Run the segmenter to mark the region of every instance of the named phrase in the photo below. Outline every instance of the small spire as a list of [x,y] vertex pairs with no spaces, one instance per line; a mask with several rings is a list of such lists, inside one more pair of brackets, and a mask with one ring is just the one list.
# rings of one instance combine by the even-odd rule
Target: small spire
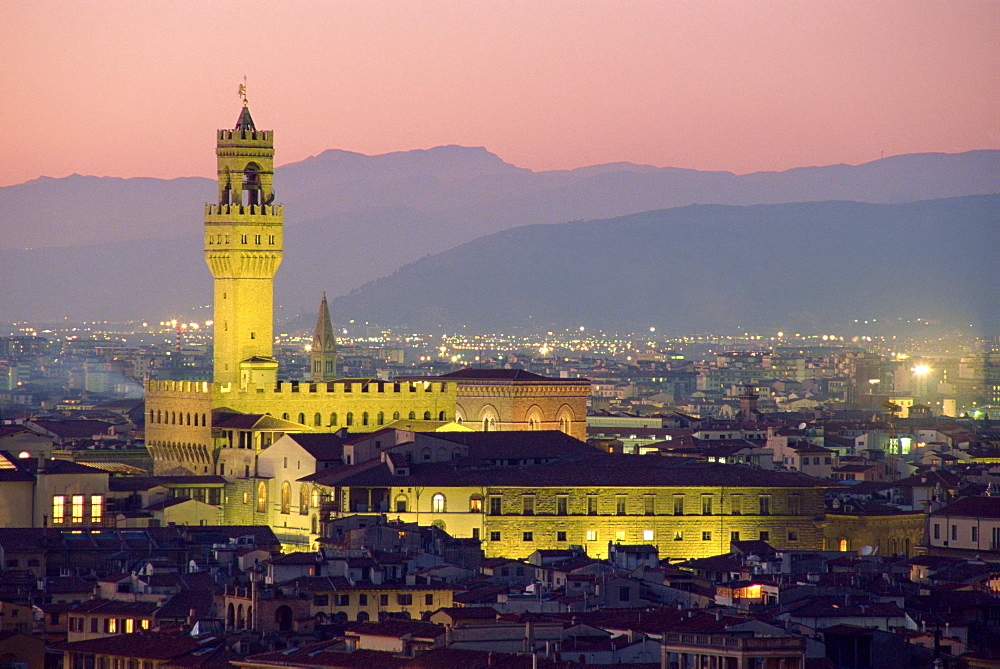
[[248,107],[244,106],[241,111],[241,113],[234,129],[236,131],[242,131],[255,132],[255,126],[249,111]]
[[336,339],[331,320],[325,291],[322,298],[311,348],[311,381],[318,382],[332,380],[336,373]]

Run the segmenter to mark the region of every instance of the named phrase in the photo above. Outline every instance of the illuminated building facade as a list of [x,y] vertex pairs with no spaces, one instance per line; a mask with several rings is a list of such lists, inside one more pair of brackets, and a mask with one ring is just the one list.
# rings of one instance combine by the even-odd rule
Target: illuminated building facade
[[[279,381],[279,364],[273,357],[273,278],[283,258],[283,206],[274,203],[273,174],[273,131],[257,129],[245,103],[234,128],[217,131],[218,203],[205,205],[204,254],[214,280],[214,375],[212,381],[151,380],[146,389],[146,442],[157,475],[221,475],[231,482],[256,475],[253,456],[284,434],[300,432],[332,432],[346,427],[350,432],[370,432],[399,421],[467,422],[470,428],[481,430],[557,429],[585,439],[586,399],[590,389],[587,380],[549,379],[523,372],[478,370],[439,377],[398,379],[394,382],[367,378],[336,378],[336,342],[324,294],[312,344],[309,382]],[[233,415],[249,415],[250,429],[223,429]]]
[[480,539],[487,557],[525,558],[537,549],[565,549],[574,545],[583,546],[591,557],[607,557],[609,543],[657,545],[661,559],[704,557],[728,552],[732,540],[765,540],[777,549],[821,550],[823,546],[824,483],[800,474],[655,456],[628,456],[599,453],[582,444],[577,453],[534,464],[484,466],[481,458],[423,463],[418,458],[384,454],[382,461],[329,470],[305,479],[320,488],[335,517],[362,512],[386,513],[387,518],[438,526],[454,536]]

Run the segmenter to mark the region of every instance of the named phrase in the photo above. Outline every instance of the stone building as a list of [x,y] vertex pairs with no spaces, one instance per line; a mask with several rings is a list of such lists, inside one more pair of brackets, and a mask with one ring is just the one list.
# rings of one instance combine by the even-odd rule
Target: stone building
[[[381,459],[350,466],[333,467],[302,480],[319,487],[333,517],[374,510],[405,522],[437,525],[455,537],[480,538],[486,557],[524,558],[539,549],[562,549],[582,545],[591,557],[606,557],[608,543],[655,545],[661,557],[688,558],[727,553],[732,540],[762,539],[779,549],[820,550],[823,546],[824,483],[798,473],[772,471],[659,456],[626,456],[601,453],[582,443],[574,450],[538,460],[528,456],[537,449],[527,444],[519,457],[484,459],[491,447],[483,443],[450,455],[450,460],[425,462],[410,455],[409,459],[392,449],[383,453]],[[537,433],[558,439],[558,432]]]
[[[336,378],[336,344],[325,295],[321,302],[312,346],[309,382],[279,381],[279,365],[273,356],[273,279],[283,258],[283,206],[274,203],[273,174],[273,131],[257,129],[245,105],[234,128],[217,131],[218,203],[204,206],[204,255],[214,280],[214,364],[212,381],[152,380],[146,388],[146,442],[157,475],[218,474],[230,478],[251,476],[247,461],[283,434],[302,432],[334,432],[343,427],[352,432],[370,432],[397,421],[464,422],[480,430],[558,429],[581,439],[585,438],[586,398],[590,391],[587,380],[549,379],[517,370],[472,370],[439,377],[398,379],[394,382],[368,378]],[[269,424],[241,431],[246,455],[227,462],[219,456],[233,430],[223,424],[235,414],[250,414]]]

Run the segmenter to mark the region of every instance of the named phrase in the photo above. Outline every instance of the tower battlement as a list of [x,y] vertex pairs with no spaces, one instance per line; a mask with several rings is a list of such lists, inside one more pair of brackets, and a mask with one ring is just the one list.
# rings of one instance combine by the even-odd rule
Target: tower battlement
[[397,382],[372,379],[339,379],[335,381],[316,383],[293,381],[282,381],[272,385],[262,386],[250,384],[246,389],[240,389],[229,386],[219,386],[219,392],[247,393],[260,400],[262,396],[286,398],[307,395],[326,395],[340,397],[350,397],[358,395],[386,395],[427,394],[443,395],[454,394],[454,385],[446,382]]
[[253,146],[257,146],[263,148],[269,148],[273,147],[273,131],[269,130],[255,131],[227,129],[221,129],[217,131],[217,141],[219,148],[230,146],[229,142],[233,142],[232,146],[238,146],[242,147]]
[[210,381],[157,380],[149,380],[147,387],[147,391],[153,393],[171,393],[197,395],[202,394],[210,397],[212,390]]
[[[240,216],[239,222],[255,223],[275,225],[281,224],[281,218],[283,214],[283,205],[205,204],[205,224],[232,224],[235,216]],[[254,220],[258,218],[263,220]]]

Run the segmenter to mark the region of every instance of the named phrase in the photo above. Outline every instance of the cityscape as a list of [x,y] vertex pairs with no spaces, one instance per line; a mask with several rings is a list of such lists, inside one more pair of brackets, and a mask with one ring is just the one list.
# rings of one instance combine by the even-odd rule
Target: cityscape
[[[447,145],[368,154],[332,148],[306,158],[303,126],[327,143],[325,123],[254,90],[242,70],[227,102],[209,94],[198,106],[227,121],[184,155],[129,166],[125,148],[87,178],[43,162],[0,172],[0,277],[0,669],[150,669],[658,667],[662,669],[986,669],[1000,666],[1000,319],[996,225],[1000,217],[1000,160],[995,119],[980,139],[942,130],[915,141],[922,116],[895,140],[897,153],[837,164],[837,154],[784,149],[792,164],[775,164],[747,149],[743,174],[719,171],[708,145],[676,143],[702,171],[617,161],[587,166],[580,146],[517,154],[521,168],[482,147]],[[611,21],[625,37],[600,43],[603,56],[659,45],[644,23],[712,24],[710,9],[668,3],[621,11],[597,2],[544,5],[567,20],[563,48]],[[122,21],[174,23],[161,7],[98,6],[56,19],[17,1],[0,12],[19,26],[18,41],[39,21],[102,32]],[[438,14],[442,65],[476,48],[451,52],[458,16],[490,39],[511,17],[492,4],[430,10]],[[968,49],[987,49],[1000,12],[963,1],[958,19],[972,26]],[[392,3],[370,2],[351,8],[316,2],[315,22],[372,20]],[[595,125],[592,150],[664,165],[623,128],[617,148]],[[454,101],[427,76],[427,94],[479,109],[485,137],[516,143],[475,99]],[[926,23],[893,28],[884,39],[904,43],[941,16],[930,3],[915,10]],[[191,116],[151,132],[187,151]],[[821,31],[850,36],[854,9],[839,4]],[[310,29],[309,19],[281,17],[274,30],[287,38]],[[298,71],[285,82],[262,76],[274,97],[296,95]],[[618,72],[590,63],[599,91],[615,91]],[[928,68],[898,75],[955,84],[954,71]],[[431,114],[464,141],[475,141],[443,106]],[[179,178],[172,159],[199,164],[214,149],[215,163]],[[773,16],[747,9],[748,26],[763,37]],[[532,45],[537,17],[522,10],[519,38]],[[558,105],[524,128],[551,132]],[[803,20],[786,2],[771,7],[791,23]],[[413,28],[408,25],[382,47],[400,49]],[[399,7],[406,20],[421,26],[430,14]],[[221,9],[195,4],[185,9],[206,19]],[[578,100],[580,118],[609,113]],[[402,111],[386,103],[386,133]],[[952,58],[953,35],[934,47]],[[656,123],[641,132],[667,143]],[[131,109],[116,136],[129,136]]]

